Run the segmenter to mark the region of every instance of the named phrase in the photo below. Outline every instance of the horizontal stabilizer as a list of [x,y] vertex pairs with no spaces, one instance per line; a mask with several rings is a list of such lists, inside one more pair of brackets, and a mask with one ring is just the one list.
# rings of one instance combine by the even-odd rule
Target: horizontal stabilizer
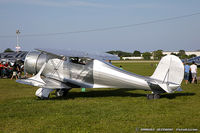
[[183,91],[182,88],[179,87],[176,91]]
[[158,84],[165,92],[170,93],[171,93],[178,90],[179,88],[179,92],[181,90],[180,85],[172,83],[162,83],[164,84],[159,83]]
[[164,91],[168,93],[172,93],[173,92],[169,87],[167,84],[158,84]]

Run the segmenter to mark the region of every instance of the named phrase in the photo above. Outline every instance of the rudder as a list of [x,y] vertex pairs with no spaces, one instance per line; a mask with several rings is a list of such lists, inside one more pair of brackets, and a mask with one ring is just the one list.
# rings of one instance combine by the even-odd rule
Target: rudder
[[[174,91],[174,87],[169,87],[173,85],[180,86],[181,83],[183,79],[184,75],[184,67],[182,62],[177,56],[171,55],[166,55],[168,56],[164,56],[159,63],[155,71],[151,77],[153,79],[155,79],[160,81],[162,82],[158,84],[161,86],[161,84],[168,84],[168,91],[170,88]],[[162,88],[165,90],[163,87]]]

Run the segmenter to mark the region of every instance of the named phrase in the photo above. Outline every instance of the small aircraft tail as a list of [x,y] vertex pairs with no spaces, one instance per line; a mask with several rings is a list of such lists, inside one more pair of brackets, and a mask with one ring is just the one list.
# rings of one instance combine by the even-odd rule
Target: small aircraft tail
[[160,87],[164,90],[169,93],[171,93],[178,89],[180,86],[184,76],[184,67],[182,61],[177,57],[173,55],[168,55],[164,57],[163,57],[159,63],[155,71],[151,77],[152,79],[156,79],[155,80]]

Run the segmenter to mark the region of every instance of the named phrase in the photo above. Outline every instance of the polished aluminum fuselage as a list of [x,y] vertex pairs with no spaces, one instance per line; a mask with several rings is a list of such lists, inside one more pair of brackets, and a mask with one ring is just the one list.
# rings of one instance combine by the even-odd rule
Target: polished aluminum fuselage
[[50,56],[49,55],[33,51],[35,52],[30,52],[27,56],[25,60],[25,71],[31,74],[36,74],[41,68],[45,61],[47,63],[43,71],[42,70],[42,75],[46,78],[61,82],[67,86],[69,88],[76,88],[80,87],[91,88],[129,88],[136,89],[151,90],[149,84],[151,81],[151,79],[147,77],[137,75],[118,68],[109,63],[100,60],[90,59],[84,64],[70,62],[70,58],[61,59]]

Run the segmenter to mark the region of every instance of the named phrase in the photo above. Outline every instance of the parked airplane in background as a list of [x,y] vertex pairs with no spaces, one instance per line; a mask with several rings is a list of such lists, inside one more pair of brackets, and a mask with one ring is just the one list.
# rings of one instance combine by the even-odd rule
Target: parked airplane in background
[[192,65],[193,60],[197,66],[200,66],[200,56],[196,56],[198,57],[194,57],[187,60],[187,63],[191,63]]
[[17,52],[8,52],[0,53],[0,61],[3,62],[12,62],[13,63],[17,61],[24,61],[25,58],[28,52],[26,51],[21,51]]
[[183,79],[184,73],[184,67],[180,59],[173,55],[168,55],[162,58],[155,71],[151,77],[146,77],[134,74],[124,70],[122,70],[105,61],[106,60],[118,60],[119,58],[113,55],[107,54],[93,54],[81,52],[73,51],[61,51],[41,49],[35,49],[38,51],[33,51],[28,53],[25,59],[24,65],[25,71],[31,74],[37,74],[31,78],[18,80],[16,81],[20,83],[40,87],[36,92],[36,96],[42,99],[48,98],[51,91],[56,90],[56,96],[62,96],[66,95],[69,90],[73,88],[128,88],[153,91],[153,93],[147,95],[147,99],[156,99],[160,98],[160,93],[171,93],[177,90],[180,86]]

